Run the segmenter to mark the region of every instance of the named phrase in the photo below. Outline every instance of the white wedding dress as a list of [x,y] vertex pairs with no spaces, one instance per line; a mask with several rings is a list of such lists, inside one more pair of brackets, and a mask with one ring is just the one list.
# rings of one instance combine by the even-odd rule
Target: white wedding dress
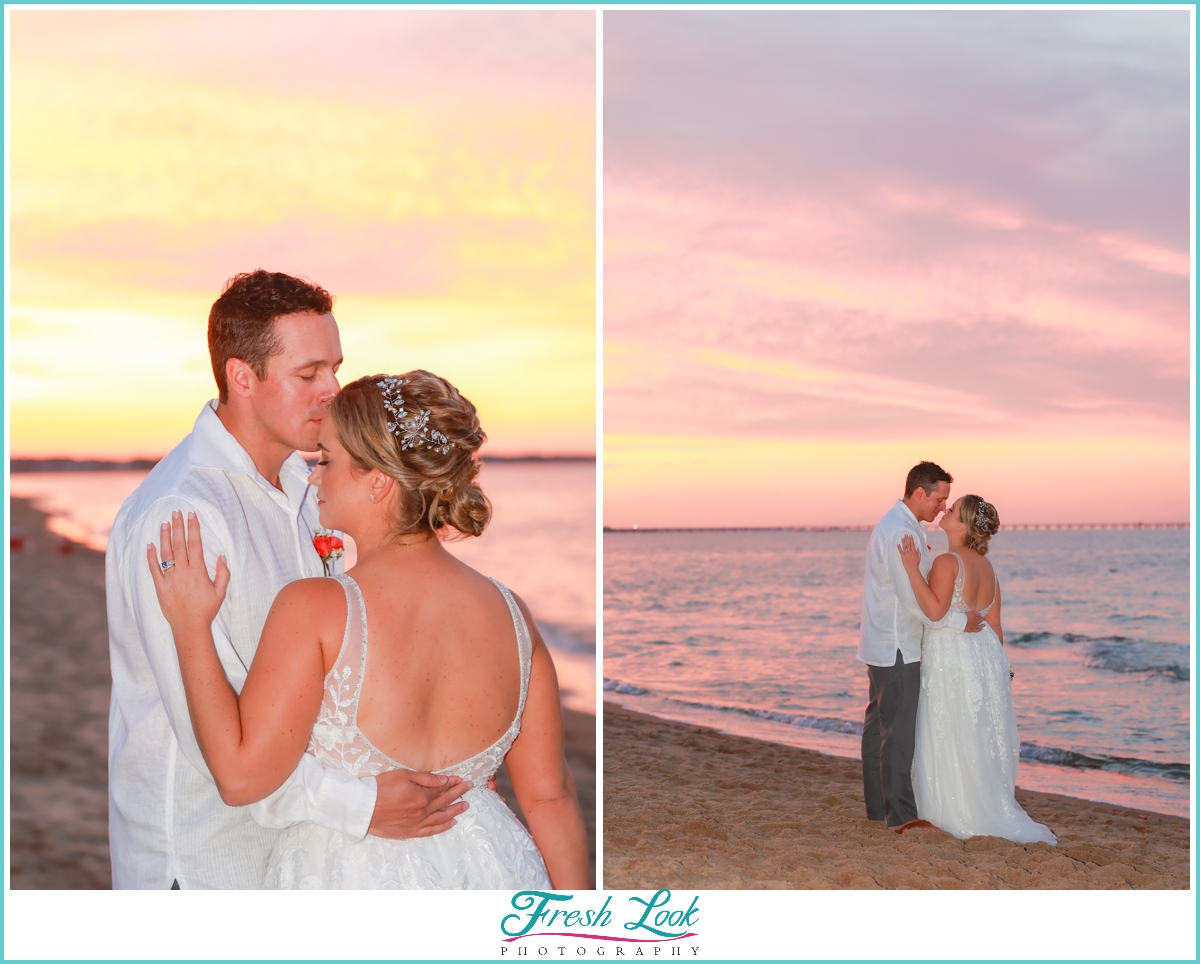
[[[1019,741],[1007,658],[996,632],[987,623],[979,633],[968,633],[948,628],[926,629],[922,645],[920,698],[918,706],[912,779],[919,817],[960,839],[981,835],[1002,837],[1017,842],[1057,842],[1050,829],[1033,821],[1015,800],[1014,792],[1019,753]],[[964,569],[961,557],[952,552],[959,564],[950,608],[965,613],[969,608],[962,599]],[[987,615],[996,597],[980,614]]]
[[[513,619],[520,658],[521,682],[517,714],[506,733],[492,745],[467,760],[435,772],[462,777],[475,785],[463,797],[471,803],[452,829],[430,837],[396,840],[367,835],[361,842],[310,822],[283,830],[270,859],[264,886],[269,889],[549,889],[551,885],[541,856],[530,835],[498,794],[485,787],[518,735],[530,678],[532,643],[524,618],[507,588],[492,579],[505,597]],[[362,593],[351,575],[336,575],[347,596],[347,624],[341,652],[326,678],[323,700],[307,751],[327,766],[343,768],[359,776],[373,776],[392,769],[412,769],[382,753],[357,727],[357,710],[368,657],[368,630]]]

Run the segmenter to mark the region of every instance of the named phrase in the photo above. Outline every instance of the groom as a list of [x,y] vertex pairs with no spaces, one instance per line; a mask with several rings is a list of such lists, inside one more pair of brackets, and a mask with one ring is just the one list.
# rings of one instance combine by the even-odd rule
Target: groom
[[146,546],[159,541],[159,527],[175,512],[194,511],[202,522],[208,561],[226,554],[232,575],[226,598],[212,628],[218,654],[230,684],[240,692],[275,594],[288,582],[325,573],[312,539],[320,522],[306,464],[296,451],[315,451],[320,426],[339,387],[336,374],[343,357],[330,295],[323,289],[288,275],[260,270],[231,279],[209,315],[208,342],[219,398],[203,406],[192,432],[158,464],[120,508],[107,546],[106,583],[113,687],[109,723],[109,793],[110,837],[114,888],[249,889],[260,887],[278,830],[308,820],[360,840],[366,833],[395,838],[426,836],[447,829],[468,804],[457,800],[471,785],[458,779],[400,770],[361,780],[345,770],[326,769],[308,753],[277,792],[248,807],[227,807],[222,801],[193,734],[171,630],[161,612],[146,563]]
[[920,609],[897,548],[905,535],[912,535],[921,555],[920,572],[926,577],[934,559],[922,522],[933,522],[945,509],[953,477],[938,465],[925,460],[909,470],[903,495],[874,528],[868,547],[858,659],[868,665],[869,695],[862,736],[862,758],[864,791],[868,820],[882,820],[898,833],[927,823],[918,818],[911,776],[915,745],[915,728],[920,685],[921,642],[925,626],[946,626],[977,633],[984,624],[979,614],[949,611],[941,621],[931,622]]

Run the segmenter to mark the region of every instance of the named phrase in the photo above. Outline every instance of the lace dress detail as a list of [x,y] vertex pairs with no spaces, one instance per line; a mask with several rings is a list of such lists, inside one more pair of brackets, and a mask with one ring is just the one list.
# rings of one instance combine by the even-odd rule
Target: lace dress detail
[[[309,822],[284,830],[269,861],[266,886],[273,889],[506,889],[551,887],[543,860],[528,832],[497,793],[485,788],[519,734],[531,672],[532,642],[522,613],[507,588],[493,579],[506,601],[513,620],[520,660],[520,692],[517,713],[508,729],[495,743],[468,759],[434,772],[471,781],[474,787],[462,797],[471,804],[450,830],[424,839],[394,840],[368,835],[359,841]],[[341,651],[325,679],[323,699],[307,750],[328,767],[341,768],[360,777],[374,776],[393,769],[414,770],[378,749],[358,727],[358,706],[367,665],[368,637],[366,608],[359,585],[346,573],[334,576],[342,585],[347,599],[347,622]]]
[[[967,633],[946,627],[926,629],[922,645],[921,694],[917,712],[913,783],[919,816],[961,839],[977,835],[999,836],[1015,841],[1057,843],[1053,832],[1032,820],[1015,800],[1014,792],[1019,753],[1019,742],[1007,659],[997,633],[986,623],[979,633]],[[970,608],[962,598],[965,571],[961,558],[952,552],[959,564],[950,609],[966,613]],[[986,615],[995,603],[996,593],[981,615]]]

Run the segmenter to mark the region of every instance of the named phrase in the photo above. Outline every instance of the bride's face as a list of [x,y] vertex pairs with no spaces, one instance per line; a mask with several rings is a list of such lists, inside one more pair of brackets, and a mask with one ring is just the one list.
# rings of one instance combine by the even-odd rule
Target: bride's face
[[941,528],[949,534],[953,532],[958,532],[965,529],[965,525],[961,521],[959,513],[961,498],[947,508],[940,519],[939,526]]
[[347,531],[355,528],[354,521],[356,512],[362,510],[370,495],[370,473],[358,473],[352,470],[351,457],[341,444],[332,417],[322,420],[318,436],[319,462],[309,477],[309,483],[316,486],[320,524],[326,528]]

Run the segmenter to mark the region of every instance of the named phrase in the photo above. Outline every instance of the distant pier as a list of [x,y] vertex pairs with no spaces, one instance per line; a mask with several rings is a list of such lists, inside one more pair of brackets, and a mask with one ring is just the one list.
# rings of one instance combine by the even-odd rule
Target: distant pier
[[1001,531],[1005,529],[1151,529],[1161,529],[1190,528],[1190,522],[1134,522],[1132,523],[1039,523],[1001,524]]
[[[607,533],[634,532],[755,532],[778,531],[801,532],[838,532],[873,531],[874,525],[845,525],[841,526],[774,526],[752,527],[644,527],[635,526],[622,528],[604,526],[603,531]],[[1008,530],[1115,529],[1190,529],[1190,522],[1126,522],[1122,523],[1002,523],[1000,531]]]

